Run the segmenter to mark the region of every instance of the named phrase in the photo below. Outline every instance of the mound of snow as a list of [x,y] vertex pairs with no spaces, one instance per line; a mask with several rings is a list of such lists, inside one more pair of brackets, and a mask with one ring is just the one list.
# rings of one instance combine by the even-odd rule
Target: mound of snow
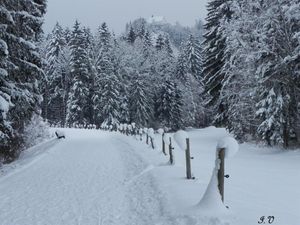
[[169,144],[170,142],[170,137],[172,140],[172,135],[169,133],[165,133],[163,139],[165,143],[165,144]]
[[177,131],[174,135],[174,138],[178,145],[182,150],[186,150],[186,139],[188,139],[189,138],[188,133],[182,130]]
[[226,212],[227,210],[221,199],[221,195],[218,188],[218,177],[217,177],[220,161],[216,158],[215,167],[213,173],[207,188],[203,196],[198,205],[201,210],[202,211],[214,213],[219,212]]
[[154,132],[153,128],[149,128],[148,131],[148,133],[147,133],[149,137],[154,138]]
[[127,127],[129,131],[132,131],[132,125],[130,123]]
[[164,132],[164,131],[161,127],[159,130],[158,128],[158,133],[162,135]]
[[239,149],[239,145],[237,141],[234,138],[230,137],[225,137],[220,140],[219,141],[217,145],[217,149],[220,149],[225,148],[225,157],[228,158],[232,157],[237,153]]

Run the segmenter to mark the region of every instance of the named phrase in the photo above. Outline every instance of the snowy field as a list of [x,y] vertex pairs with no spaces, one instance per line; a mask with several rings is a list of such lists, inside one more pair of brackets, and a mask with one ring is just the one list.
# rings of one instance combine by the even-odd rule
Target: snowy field
[[175,166],[168,165],[168,156],[163,155],[161,151],[161,138],[160,134],[155,134],[155,150],[145,144],[145,138],[142,142],[133,137],[128,137],[120,134],[96,130],[62,129],[66,135],[66,139],[53,139],[34,147],[23,153],[19,160],[0,169],[0,225],[162,225],[254,225],[259,223],[261,217],[265,216],[265,224],[269,224],[268,217],[273,216],[272,224],[281,225],[300,225],[300,150],[284,152],[275,149],[267,148],[260,148],[251,144],[243,144],[235,157],[227,159],[225,163],[226,168],[225,173],[231,176],[225,180],[225,204],[230,209],[222,210],[216,209],[208,205],[204,207],[199,204],[210,180],[215,162],[215,152],[218,139],[228,135],[224,130],[211,127],[206,129],[194,130],[189,130],[188,134],[191,140],[192,172],[196,180],[185,180],[185,153],[179,146],[175,145]]

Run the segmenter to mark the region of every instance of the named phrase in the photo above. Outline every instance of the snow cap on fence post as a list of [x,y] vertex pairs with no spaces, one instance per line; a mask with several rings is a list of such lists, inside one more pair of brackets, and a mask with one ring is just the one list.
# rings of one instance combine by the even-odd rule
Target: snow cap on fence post
[[131,123],[132,128],[135,129],[136,127],[136,123],[132,122],[134,123]]
[[174,138],[179,147],[183,150],[186,150],[186,139],[188,139],[189,138],[188,133],[182,130],[177,131],[174,135]]
[[220,139],[217,145],[217,150],[224,149],[225,149],[225,156],[226,158],[230,158],[234,156],[238,151],[239,149],[239,145],[237,141],[234,138],[230,137],[225,137],[221,139]]
[[164,129],[161,128],[157,130],[158,133],[162,135],[164,133]]
[[154,138],[154,129],[153,128],[149,128],[147,132],[147,133],[149,137]]
[[171,134],[169,133],[165,133],[163,138],[165,143],[168,144],[170,143],[170,137],[172,139],[173,138]]

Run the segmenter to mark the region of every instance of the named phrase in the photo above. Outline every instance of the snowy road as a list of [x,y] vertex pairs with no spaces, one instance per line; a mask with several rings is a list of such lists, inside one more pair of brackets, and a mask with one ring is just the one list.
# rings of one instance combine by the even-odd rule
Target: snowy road
[[0,225],[7,225],[91,225],[109,224],[127,225],[160,224],[165,214],[158,189],[152,176],[148,172],[153,168],[138,156],[130,146],[115,135],[97,131],[76,132],[72,129],[72,134],[67,134],[68,138],[58,143],[32,164],[26,168],[9,176],[0,178]]
[[145,139],[141,142],[129,137],[119,134],[95,130],[65,129],[67,137],[65,140],[51,140],[26,151],[19,160],[0,169],[0,225],[242,225],[249,225],[258,224],[260,218],[274,216],[274,221],[271,225],[300,225],[299,213],[300,205],[299,199],[300,193],[299,189],[300,151],[282,151],[278,149],[266,148],[247,143],[240,145],[240,150],[235,157],[226,160],[226,173],[230,174],[230,178],[225,180],[225,204],[231,208],[226,213],[213,209],[199,207],[199,202],[205,192],[210,179],[215,161],[215,150],[217,142],[220,138],[228,135],[224,129],[210,127],[204,129],[192,130],[188,132],[191,142],[191,151],[194,158],[192,162],[192,171],[196,180],[185,180],[185,153],[175,145],[174,153],[175,165],[170,166],[168,162],[169,158],[161,152],[161,137],[158,133],[155,138],[155,150],[145,144]]

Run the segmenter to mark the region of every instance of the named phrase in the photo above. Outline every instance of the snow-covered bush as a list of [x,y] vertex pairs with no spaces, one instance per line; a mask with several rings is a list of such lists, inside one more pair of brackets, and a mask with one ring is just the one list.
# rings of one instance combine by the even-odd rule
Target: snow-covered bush
[[49,127],[47,123],[43,121],[43,120],[40,115],[34,114],[31,119],[30,121],[25,127],[23,138],[24,138],[24,146],[25,148],[33,146],[49,138],[50,138],[50,136]]

